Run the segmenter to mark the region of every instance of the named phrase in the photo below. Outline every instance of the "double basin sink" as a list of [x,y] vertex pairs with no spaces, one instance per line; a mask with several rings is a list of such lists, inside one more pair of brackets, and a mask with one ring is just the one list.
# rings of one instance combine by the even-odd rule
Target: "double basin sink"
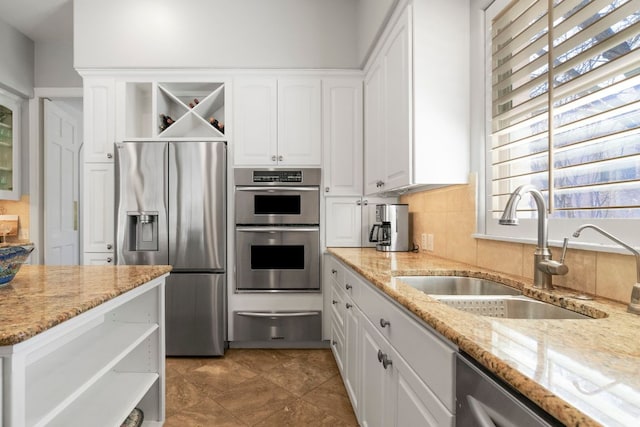
[[523,296],[519,290],[500,283],[485,279],[459,276],[398,276],[396,279],[440,301],[457,309],[476,314],[485,316],[518,319],[590,319],[590,317],[547,303]]

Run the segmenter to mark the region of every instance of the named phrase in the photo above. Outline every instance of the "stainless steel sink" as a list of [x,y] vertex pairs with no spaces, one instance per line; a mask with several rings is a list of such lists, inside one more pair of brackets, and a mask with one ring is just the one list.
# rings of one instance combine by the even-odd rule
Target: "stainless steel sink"
[[395,278],[408,285],[429,295],[521,295],[520,290],[489,280],[469,277],[457,276],[400,276]]
[[522,296],[435,296],[438,300],[457,309],[484,316],[517,319],[590,319],[592,318],[561,307]]

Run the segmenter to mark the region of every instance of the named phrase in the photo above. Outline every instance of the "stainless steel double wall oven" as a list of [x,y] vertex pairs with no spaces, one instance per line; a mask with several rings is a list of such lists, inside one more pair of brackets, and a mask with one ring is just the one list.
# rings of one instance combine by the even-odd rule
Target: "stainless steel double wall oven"
[[320,218],[320,169],[310,168],[285,170],[281,169],[240,169],[234,170],[235,186],[236,292],[320,292],[319,226]]

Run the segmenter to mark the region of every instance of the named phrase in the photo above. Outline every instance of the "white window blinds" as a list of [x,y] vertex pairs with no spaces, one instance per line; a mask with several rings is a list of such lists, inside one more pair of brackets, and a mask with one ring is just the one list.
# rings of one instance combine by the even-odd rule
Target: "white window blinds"
[[[543,191],[555,218],[640,218],[640,0],[603,1],[599,0],[515,0],[491,20],[491,79],[492,123],[489,158],[491,166],[490,209],[495,217],[499,216],[511,192],[519,185],[532,184]],[[524,210],[534,211],[533,207],[520,203]]]

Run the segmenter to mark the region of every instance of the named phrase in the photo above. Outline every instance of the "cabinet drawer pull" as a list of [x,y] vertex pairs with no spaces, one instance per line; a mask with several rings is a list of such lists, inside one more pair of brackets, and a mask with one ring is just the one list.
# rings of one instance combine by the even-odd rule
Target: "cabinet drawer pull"
[[113,248],[113,245],[111,244],[107,244],[106,247],[109,251],[110,250]]
[[350,309],[353,305],[349,303],[346,303],[345,305],[347,309]]
[[107,153],[106,155],[107,159],[111,159],[113,158],[113,154],[111,153]]
[[337,274],[337,270],[336,269],[332,269],[331,272],[332,274],[336,275]]
[[390,326],[390,322],[389,321],[382,318],[380,320],[380,326],[383,328],[387,327],[385,326]]
[[345,288],[348,290],[352,289],[352,285],[348,284],[347,285],[346,283]]
[[113,259],[112,257],[108,257],[107,259],[106,257],[106,262],[108,263],[112,263]]
[[380,349],[379,348],[377,355],[379,363],[380,362],[382,362],[383,358],[384,355]]
[[333,305],[338,304],[338,301],[334,300],[332,300],[332,303]]

